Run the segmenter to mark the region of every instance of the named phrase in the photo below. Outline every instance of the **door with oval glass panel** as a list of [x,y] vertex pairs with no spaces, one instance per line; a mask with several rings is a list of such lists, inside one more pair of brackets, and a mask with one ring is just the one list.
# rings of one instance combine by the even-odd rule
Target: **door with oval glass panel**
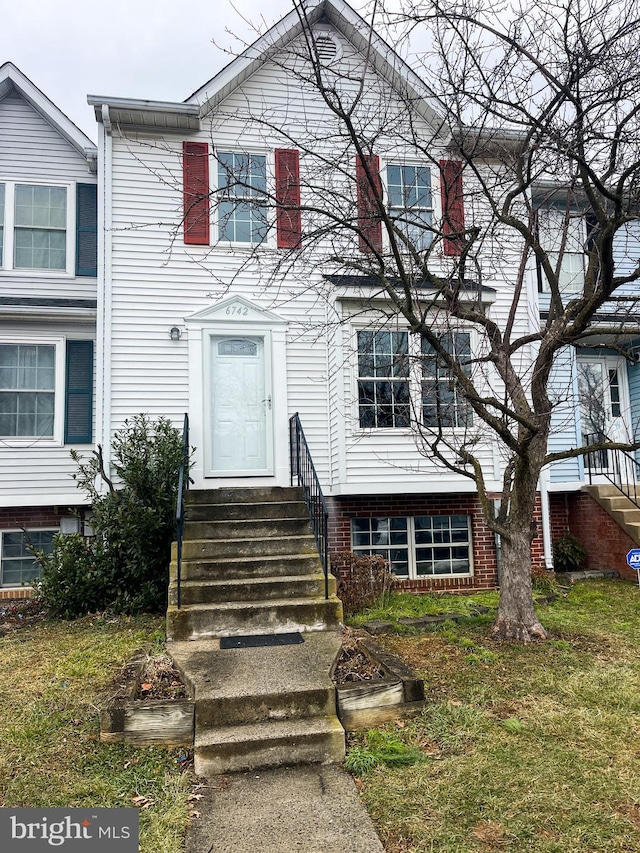
[[239,335],[210,336],[210,362],[209,405],[210,417],[209,476],[231,476],[268,475],[273,473],[271,373],[269,340],[267,335]]
[[[612,355],[578,356],[577,368],[582,442],[586,443],[600,440],[627,441],[630,435],[628,422],[629,411],[626,366],[622,358]],[[613,463],[611,451],[601,450],[589,455],[587,462],[590,466],[592,473],[610,473]]]

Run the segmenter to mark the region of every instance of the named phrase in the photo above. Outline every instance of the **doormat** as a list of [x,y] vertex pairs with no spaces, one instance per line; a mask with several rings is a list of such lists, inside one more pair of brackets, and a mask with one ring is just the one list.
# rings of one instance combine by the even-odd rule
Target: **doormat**
[[248,648],[274,646],[283,646],[303,643],[304,639],[299,631],[294,633],[270,634],[226,637],[220,638],[220,649]]

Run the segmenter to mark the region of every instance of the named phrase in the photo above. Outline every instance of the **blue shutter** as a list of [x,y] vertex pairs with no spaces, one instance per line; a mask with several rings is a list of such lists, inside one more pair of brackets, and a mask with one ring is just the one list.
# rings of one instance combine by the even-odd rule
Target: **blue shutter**
[[76,187],[76,276],[97,276],[97,186],[93,184],[83,184],[79,183]]
[[92,442],[92,404],[93,382],[93,341],[67,341],[66,350],[66,381],[65,404],[65,443],[79,444]]

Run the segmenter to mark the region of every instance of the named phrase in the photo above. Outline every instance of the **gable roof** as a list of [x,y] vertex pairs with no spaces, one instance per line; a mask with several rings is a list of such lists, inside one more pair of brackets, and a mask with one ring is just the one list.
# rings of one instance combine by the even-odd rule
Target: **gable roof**
[[428,87],[401,57],[376,33],[374,29],[343,0],[302,0],[300,7],[289,13],[182,103],[161,102],[94,95],[87,96],[88,103],[94,107],[97,121],[137,129],[157,128],[167,131],[181,132],[200,129],[199,119],[211,111],[275,54],[284,49],[309,28],[323,23],[331,25],[361,53],[367,55],[372,68],[395,89],[409,99],[417,113],[435,128],[444,128],[444,120]]
[[283,49],[302,34],[318,24],[329,23],[349,41],[361,54],[367,55],[372,68],[395,89],[409,96],[416,111],[432,125],[439,126],[444,122],[430,90],[422,80],[400,56],[376,33],[372,25],[366,21],[344,0],[303,0],[299,7],[290,12],[210,80],[186,99],[185,104],[200,104],[202,114],[212,110],[274,54]]
[[37,112],[65,138],[88,162],[91,168],[97,159],[97,147],[66,115],[11,62],[5,62],[0,68],[0,101],[16,90],[32,107]]

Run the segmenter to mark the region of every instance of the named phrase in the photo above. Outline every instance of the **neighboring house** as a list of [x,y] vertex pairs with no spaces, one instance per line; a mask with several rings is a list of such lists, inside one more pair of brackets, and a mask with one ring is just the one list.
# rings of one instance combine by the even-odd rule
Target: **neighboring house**
[[[313,192],[330,193],[347,202],[347,214],[367,220],[367,200],[359,190],[358,173],[366,164],[351,151],[345,151],[339,169],[331,164],[341,154],[323,147],[317,130],[331,127],[331,117],[314,88],[304,82],[298,61],[305,48],[297,13],[292,13],[183,103],[90,96],[100,127],[100,181],[106,195],[101,229],[98,336],[104,349],[97,377],[99,441],[106,449],[113,434],[135,412],[169,416],[177,426],[188,412],[194,447],[193,489],[289,484],[289,417],[298,412],[330,510],[330,550],[383,553],[409,589],[485,589],[497,585],[496,539],[483,522],[474,485],[420,453],[408,422],[415,399],[425,424],[435,424],[440,407],[450,434],[470,428],[472,418],[436,359],[376,295],[375,280],[323,262],[322,243],[303,271],[295,261],[296,246],[305,229],[322,227],[313,209]],[[365,23],[343,0],[326,0],[308,7],[322,61],[347,83],[349,69],[368,61],[365,105],[372,115],[395,114],[367,163],[385,184],[393,211],[405,219],[404,227],[475,215],[464,195],[459,171],[424,83],[375,35],[371,52]],[[517,274],[518,258],[504,251],[493,280],[470,285],[460,298],[481,299],[492,316],[507,319],[510,305],[509,281]],[[484,435],[477,446],[493,492],[500,492],[501,462],[491,438]],[[463,359],[476,345],[473,332],[462,327],[451,330],[440,316],[448,342]],[[428,160],[402,133],[410,100],[410,122],[434,142]],[[443,272],[451,268],[453,248],[444,241],[439,257]],[[354,238],[345,242],[344,253],[357,259],[366,248]],[[516,328],[529,329],[525,300],[515,315]],[[536,562],[543,560],[542,536],[533,543]],[[374,225],[366,235],[372,242],[380,239]],[[327,226],[326,241],[337,240]],[[299,142],[308,130],[309,146]],[[445,179],[455,190],[444,192]]]
[[[640,440],[640,313],[637,307],[638,284],[624,286],[616,294],[616,298],[598,314],[593,333],[578,346],[566,350],[557,361],[553,382],[556,404],[550,450],[555,451],[575,447],[597,439],[627,442]],[[640,513],[611,488],[613,482],[631,487],[633,501],[640,504],[640,491],[635,485],[638,475],[635,453],[605,450],[555,463],[545,474],[542,490],[548,494],[553,539],[570,530],[587,550],[587,567],[593,569],[614,569],[635,581],[636,573],[628,567],[625,559],[628,551],[638,547]],[[590,222],[588,213],[578,207],[559,203],[545,209],[541,221],[548,234],[548,248],[560,243],[560,235],[566,234],[560,263],[561,282],[568,297],[582,288],[584,281],[585,248],[588,244]],[[640,227],[635,222],[616,234],[614,245],[618,275],[633,272],[640,258]],[[549,293],[544,290],[540,275],[538,301],[541,319],[545,321],[549,308]]]
[[79,529],[83,498],[71,476],[75,469],[69,449],[93,443],[94,354],[96,326],[97,148],[13,63],[0,66],[0,578],[0,598],[22,594],[37,573],[28,544],[47,550],[55,531]]

